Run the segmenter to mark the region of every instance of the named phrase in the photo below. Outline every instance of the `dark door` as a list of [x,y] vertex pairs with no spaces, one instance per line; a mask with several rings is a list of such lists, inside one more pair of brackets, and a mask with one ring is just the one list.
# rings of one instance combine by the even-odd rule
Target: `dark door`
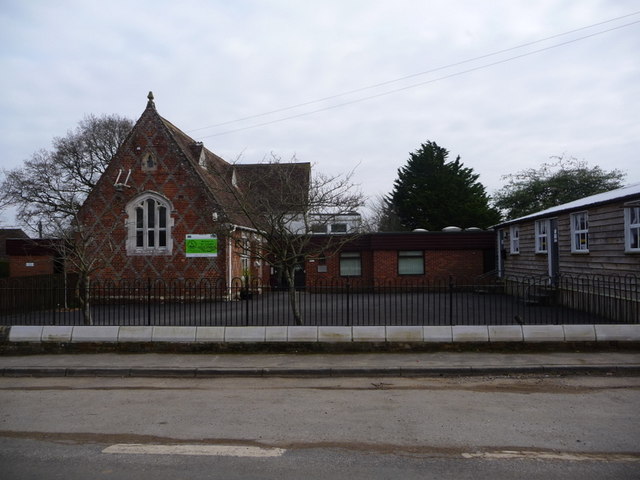
[[559,259],[558,236],[558,230],[557,219],[554,218],[549,220],[548,239],[548,274],[552,285],[555,285],[558,279],[559,273]]

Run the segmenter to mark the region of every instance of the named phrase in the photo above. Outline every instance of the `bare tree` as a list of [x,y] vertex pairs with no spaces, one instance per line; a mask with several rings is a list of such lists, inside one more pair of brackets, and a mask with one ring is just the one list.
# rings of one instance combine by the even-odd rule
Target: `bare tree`
[[23,167],[3,172],[5,177],[0,182],[0,207],[12,206],[17,208],[17,219],[30,230],[60,239],[59,252],[65,263],[78,273],[79,279],[76,285],[76,295],[81,306],[85,324],[92,324],[89,291],[92,274],[99,268],[96,241],[91,232],[82,227],[76,218],[79,208],[102,174],[133,126],[131,120],[115,115],[94,116],[90,115],[81,120],[74,131],[69,131],[65,137],[54,138],[52,151],[39,150],[26,160]]
[[4,178],[0,183],[0,206],[17,206],[17,217],[20,222],[35,232],[44,227],[45,233],[52,234],[61,225],[68,226],[86,197],[93,188],[113,156],[132,128],[132,121],[114,114],[98,117],[90,115],[80,121],[75,131],[69,131],[65,137],[54,138],[52,151],[40,150],[32,154],[31,158],[25,161],[23,167],[4,171]]
[[400,231],[404,230],[397,215],[392,206],[387,195],[379,194],[368,202],[367,207],[368,213],[364,222],[364,230],[370,232],[385,232]]
[[359,232],[353,231],[338,235],[321,236],[316,233],[328,231],[328,226],[344,215],[354,214],[364,203],[364,197],[352,182],[353,171],[346,174],[330,175],[319,173],[311,175],[311,167],[309,163],[283,162],[274,156],[269,162],[251,165],[237,163],[230,166],[210,163],[207,170],[217,178],[223,195],[232,200],[225,208],[227,227],[223,234],[229,234],[231,222],[236,222],[254,231],[261,240],[257,242],[249,242],[243,246],[252,257],[262,260],[278,269],[284,274],[288,288],[290,307],[297,324],[301,325],[303,321],[295,285],[295,272],[307,257],[317,257],[335,252],[344,244],[352,240]]
[[[59,240],[56,244],[58,253],[65,265],[70,267],[70,270],[79,275],[74,287],[74,294],[79,303],[84,325],[93,325],[90,290],[91,286],[91,279],[94,273],[102,267],[96,237],[78,221],[76,215],[70,225],[59,224],[53,232]],[[68,275],[66,267],[64,270],[65,292],[67,289]]]

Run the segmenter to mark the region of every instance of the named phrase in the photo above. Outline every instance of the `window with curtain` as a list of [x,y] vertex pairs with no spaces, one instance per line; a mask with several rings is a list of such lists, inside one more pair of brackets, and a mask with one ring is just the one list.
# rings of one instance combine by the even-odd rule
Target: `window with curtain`
[[398,275],[424,275],[424,251],[398,251]]
[[588,212],[579,212],[571,215],[571,251],[574,253],[588,253],[589,249],[588,240]]
[[342,252],[340,255],[340,276],[361,276],[362,269],[360,252]]

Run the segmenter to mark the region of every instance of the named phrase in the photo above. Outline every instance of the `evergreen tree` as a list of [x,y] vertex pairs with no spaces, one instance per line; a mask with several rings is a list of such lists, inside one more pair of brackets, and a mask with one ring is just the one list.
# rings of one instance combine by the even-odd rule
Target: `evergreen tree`
[[407,164],[398,170],[398,177],[394,183],[394,189],[388,197],[388,207],[390,214],[396,215],[402,228],[409,231],[420,227],[429,230],[440,230],[445,227],[453,225],[465,228],[472,227],[486,228],[500,221],[500,213],[489,205],[489,199],[484,187],[478,180],[479,175],[474,173],[473,169],[463,166],[459,156],[453,161],[447,162],[449,152],[434,142],[428,141],[415,152],[411,153]]
[[572,157],[568,158],[564,156],[552,157],[556,162],[543,163],[539,169],[530,168],[517,173],[503,176],[508,183],[493,195],[495,206],[503,211],[508,219],[516,218],[592,195],[622,187],[626,173],[616,169],[609,171],[603,170],[600,166],[591,167],[584,161],[578,160]]

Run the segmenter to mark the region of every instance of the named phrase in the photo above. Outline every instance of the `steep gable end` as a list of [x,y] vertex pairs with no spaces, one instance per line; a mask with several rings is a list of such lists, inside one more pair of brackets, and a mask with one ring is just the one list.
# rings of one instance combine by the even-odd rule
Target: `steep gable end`
[[211,188],[212,181],[200,163],[202,156],[215,157],[222,165],[227,163],[207,151],[203,147],[158,114],[151,93],[146,108],[125,140],[81,208],[79,218],[84,228],[92,233],[94,246],[109,277],[190,277],[195,278],[217,274],[222,268],[217,262],[185,259],[186,235],[213,233],[215,220],[220,217],[223,202],[217,200],[217,192]]

